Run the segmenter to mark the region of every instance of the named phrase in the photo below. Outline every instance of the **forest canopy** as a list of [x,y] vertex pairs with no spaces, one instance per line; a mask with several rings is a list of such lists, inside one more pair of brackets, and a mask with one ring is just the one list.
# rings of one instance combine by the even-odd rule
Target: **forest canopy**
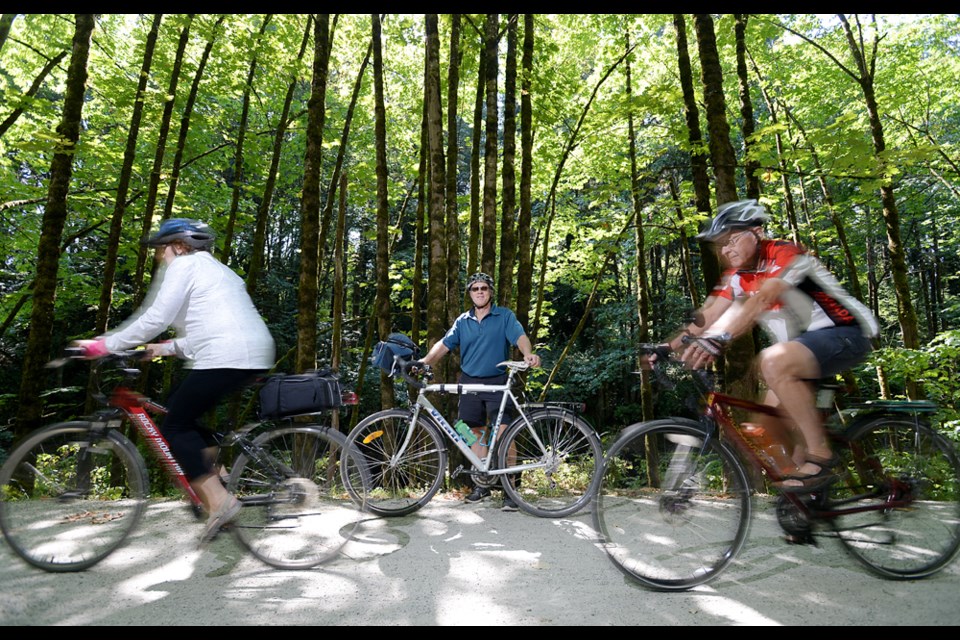
[[[722,202],[757,197],[773,214],[767,232],[807,246],[879,318],[882,330],[873,355],[847,379],[863,397],[926,398],[939,403],[938,426],[955,437],[960,433],[960,21],[956,14],[900,15],[726,14],[3,14],[0,18],[0,394],[0,456],[17,433],[89,411],[88,370],[81,366],[54,371],[44,367],[72,339],[94,337],[119,323],[137,307],[151,278],[152,258],[138,242],[165,217],[207,220],[217,232],[216,256],[243,277],[277,342],[279,372],[332,366],[362,400],[349,421],[397,401],[407,393],[368,364],[372,345],[392,331],[405,332],[426,349],[464,308],[463,283],[476,270],[494,275],[499,303],[515,310],[545,363],[525,380],[531,395],[586,403],[589,418],[605,436],[643,417],[671,412],[669,395],[643,395],[636,345],[667,339],[713,286],[716,265],[693,237]],[[171,386],[176,364],[152,367],[144,384],[158,398]]]

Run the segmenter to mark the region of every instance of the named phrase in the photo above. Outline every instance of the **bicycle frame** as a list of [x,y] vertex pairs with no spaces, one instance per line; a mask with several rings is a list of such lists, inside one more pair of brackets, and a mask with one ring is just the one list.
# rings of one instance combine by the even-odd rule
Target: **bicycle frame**
[[[781,470],[768,463],[766,457],[760,454],[758,444],[743,432],[742,423],[733,416],[731,409],[736,408],[771,416],[781,416],[776,408],[717,392],[711,390],[706,397],[706,406],[700,420],[707,425],[716,425],[720,434],[734,443],[736,449],[751,466],[760,470],[775,483],[786,479]],[[820,519],[830,519],[843,515],[881,510],[877,505],[849,508],[826,508],[823,503],[812,503],[801,498],[804,494],[784,492],[783,496],[808,516]],[[870,494],[850,498],[847,502],[854,503],[865,497],[887,494],[888,498],[882,505],[883,509],[901,508],[909,505],[912,500],[909,486],[893,478],[890,487],[880,487]],[[829,437],[836,446],[847,448],[849,445],[843,435],[828,431]],[[861,458],[856,449],[851,449],[856,459]],[[708,439],[713,429],[707,428]],[[881,410],[874,415],[883,415]]]
[[[507,380],[503,385],[469,384],[430,384],[421,388],[414,404],[411,422],[413,425],[423,410],[473,466],[481,473],[495,476],[546,467],[546,464],[536,465],[512,466],[500,469],[492,468],[494,452],[508,401],[512,403],[517,412],[517,419],[521,419],[530,427],[530,422],[512,391],[513,382],[517,369],[508,365],[509,372]],[[433,404],[425,394],[432,393],[445,393],[451,395],[459,395],[482,392],[503,392],[496,419],[490,427],[491,431],[486,445],[488,449],[486,457],[481,458],[470,448],[450,423]],[[405,440],[398,449],[395,457],[401,457],[409,444],[413,430],[407,432]],[[546,449],[534,430],[530,433],[541,448]]]
[[106,403],[112,408],[98,413],[98,419],[105,419],[108,426],[119,427],[124,419],[128,420],[145,440],[148,446],[160,462],[166,474],[184,493],[196,508],[203,504],[192,487],[183,470],[172,454],[168,443],[151,417],[151,414],[164,415],[168,412],[164,406],[124,386],[116,386]]

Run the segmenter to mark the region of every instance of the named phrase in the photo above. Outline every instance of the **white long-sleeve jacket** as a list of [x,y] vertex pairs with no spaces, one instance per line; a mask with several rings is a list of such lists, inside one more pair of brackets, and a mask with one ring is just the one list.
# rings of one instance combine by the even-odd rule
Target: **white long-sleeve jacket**
[[128,349],[148,342],[172,326],[177,333],[172,346],[176,354],[187,361],[185,366],[196,369],[232,368],[268,370],[275,364],[275,344],[269,330],[250,299],[242,279],[208,252],[197,251],[174,258],[167,266],[158,269],[146,299],[140,309],[119,327],[104,336],[106,349],[113,351]]

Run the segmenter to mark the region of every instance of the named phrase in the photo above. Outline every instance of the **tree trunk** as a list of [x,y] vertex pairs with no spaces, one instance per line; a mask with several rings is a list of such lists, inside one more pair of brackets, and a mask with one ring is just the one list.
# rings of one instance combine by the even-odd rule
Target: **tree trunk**
[[[457,186],[459,152],[458,111],[459,71],[462,56],[460,50],[460,32],[461,18],[460,14],[451,14],[451,22],[449,63],[447,83],[447,148],[446,165],[445,205],[447,245],[447,288],[446,295],[447,325],[451,327],[463,307],[463,295],[459,280],[461,259],[460,242],[460,229],[458,217]],[[450,354],[448,361],[451,368],[457,367],[459,354]]]
[[745,39],[749,14],[734,14],[737,70],[739,93],[740,111],[744,144],[744,169],[747,198],[760,199],[760,182],[757,173],[759,169],[759,163],[752,156],[751,150],[753,145],[752,137],[755,131],[755,127],[746,60],[747,53]]
[[[269,170],[266,176],[263,194],[258,208],[250,262],[246,283],[247,289],[251,296],[255,296],[265,258],[267,224],[277,178],[284,138],[289,124],[289,116],[294,93],[299,81],[297,75],[291,71],[291,76],[274,136]],[[311,18],[308,18],[298,55],[293,69],[297,68],[305,53],[310,37]]]
[[497,293],[499,305],[507,307],[511,305],[513,294],[513,277],[516,249],[515,211],[516,207],[516,173],[515,166],[516,144],[516,85],[517,14],[509,14],[507,18],[507,55],[505,69],[503,148],[502,209],[500,228],[500,258]]
[[524,35],[522,59],[521,92],[521,161],[520,206],[517,224],[517,300],[515,313],[522,327],[528,327],[532,285],[531,226],[532,205],[531,193],[532,171],[532,100],[531,100],[534,46],[534,14],[524,14]]
[[482,198],[481,167],[483,124],[483,113],[486,77],[486,58],[485,47],[481,47],[478,59],[478,73],[474,107],[471,148],[470,209],[467,244],[467,274],[472,274],[480,270],[481,212]]
[[440,93],[439,39],[437,14],[427,14],[426,31],[427,78],[425,89],[427,96],[427,120],[429,159],[429,191],[428,208],[430,256],[428,294],[428,341],[430,345],[441,339],[446,330],[445,296],[447,277],[447,245],[445,233],[445,168],[443,144],[442,113]]
[[485,33],[485,70],[486,74],[485,91],[486,108],[485,131],[482,234],[480,270],[492,276],[496,273],[497,219],[498,117],[498,89],[497,82],[499,69],[498,56],[498,36],[499,14],[487,14]]
[[314,19],[314,57],[310,99],[308,103],[308,116],[303,189],[301,201],[301,250],[297,310],[297,340],[296,371],[302,372],[316,368],[317,336],[316,324],[319,282],[319,236],[320,186],[323,134],[325,119],[325,98],[329,60],[328,52],[329,14],[315,14]]
[[[712,211],[708,171],[708,154],[699,123],[699,111],[694,90],[692,68],[690,62],[685,20],[682,14],[674,14],[674,24],[677,35],[679,77],[682,89],[689,143],[691,147],[691,167],[696,211],[707,216]],[[711,288],[721,275],[716,257],[708,245],[700,244],[703,274],[707,287]]]
[[[376,163],[377,189],[376,195],[377,267],[375,314],[379,338],[386,339],[392,329],[389,278],[389,218],[388,181],[386,153],[386,113],[384,99],[381,24],[379,14],[371,14],[373,34],[372,40],[374,63],[375,111]],[[394,389],[390,378],[381,370],[380,401],[381,408],[390,408],[394,406]]]
[[[343,341],[343,320],[345,304],[345,271],[344,267],[345,255],[345,236],[347,201],[347,188],[348,184],[346,172],[341,177],[339,190],[340,196],[340,203],[335,231],[334,251],[333,297],[331,315],[332,319],[331,352],[331,367],[335,372],[339,372],[342,358],[341,353]],[[340,431],[340,411],[331,411],[331,425],[335,431]]]
[[[904,346],[909,349],[916,349],[920,347],[916,313],[912,301],[904,250],[901,238],[899,213],[892,183],[885,181],[880,188],[881,202],[883,206],[882,214],[886,229],[891,269],[898,305],[898,316]],[[866,60],[866,51],[859,49],[856,39],[847,21],[840,15],[846,33],[851,54],[856,61],[860,74],[858,82],[862,90],[869,118],[872,140],[881,175],[887,174],[884,169],[887,165],[884,133],[874,88],[873,62],[875,58],[878,40],[874,39],[874,48],[869,69]],[[918,389],[911,382],[911,398],[917,397]]]
[[[42,86],[44,81],[51,71],[59,65],[62,60],[66,57],[68,51],[64,51],[48,61],[34,79],[29,89],[24,93],[23,98],[20,102],[21,106],[17,106],[11,112],[0,124],[0,138],[13,125],[24,112],[24,104],[35,97],[37,93]],[[16,14],[4,14],[12,16]]]
[[[630,181],[633,206],[634,232],[637,277],[636,282],[637,340],[641,343],[649,342],[649,287],[647,273],[645,236],[642,215],[642,200],[640,196],[640,178],[637,162],[637,156],[633,110],[628,111],[628,150],[631,170]],[[643,368],[638,359],[637,366],[641,373],[641,403],[644,421],[653,419],[653,397],[649,369]],[[633,104],[631,68],[629,56],[625,64],[626,86],[626,103]],[[630,34],[627,30],[625,45],[626,50],[630,51]]]
[[2,49],[8,36],[12,24],[18,14],[10,13],[0,14],[0,52]]
[[53,325],[60,253],[60,242],[67,216],[67,196],[72,176],[74,154],[79,137],[82,111],[88,73],[87,68],[90,44],[95,23],[95,14],[75,14],[76,23],[61,119],[56,131],[60,139],[56,147],[50,170],[49,183],[40,236],[29,333],[26,346],[18,399],[17,419],[14,434],[16,438],[40,426],[43,404],[41,396],[47,378],[44,367],[49,358],[53,334]]
[[[708,126],[710,155],[713,165],[718,205],[737,199],[735,172],[736,163],[734,150],[730,141],[730,129],[726,117],[726,108],[723,90],[722,73],[712,19],[709,14],[695,14],[695,21]],[[752,334],[748,332],[734,341],[729,348],[723,363],[723,373],[727,387],[732,394],[748,398],[756,394],[756,383],[753,366],[755,347]]]
[[220,260],[225,264],[229,263],[241,190],[245,179],[243,163],[244,159],[243,152],[250,106],[250,96],[258,64],[259,48],[273,14],[265,14],[257,39],[257,47],[252,55],[246,80],[244,85],[240,120],[238,126],[236,145],[234,157],[234,168],[231,183],[231,204],[220,250]]
[[152,26],[146,40],[143,59],[124,154],[123,161],[117,185],[117,191],[108,239],[99,301],[96,320],[95,333],[99,335],[106,331],[108,323],[124,216],[126,211],[126,203],[136,152],[136,148],[143,110],[143,99],[149,78],[159,30],[163,14],[155,14]]
[[217,37],[220,33],[220,27],[227,14],[223,14],[218,18],[211,31],[211,35],[204,49],[193,80],[181,118],[179,134],[173,162],[170,171],[170,182],[163,215],[164,220],[171,217],[178,186],[183,156],[194,106],[198,97],[200,84],[211,52]]
[[[151,230],[162,173],[167,138],[174,108],[180,72],[183,62],[194,14],[186,14],[185,23],[181,31],[168,86],[158,136],[142,222],[142,237],[148,236]],[[135,290],[134,303],[137,307],[142,301],[145,294],[144,278],[149,247],[140,246],[138,254],[134,283]]]

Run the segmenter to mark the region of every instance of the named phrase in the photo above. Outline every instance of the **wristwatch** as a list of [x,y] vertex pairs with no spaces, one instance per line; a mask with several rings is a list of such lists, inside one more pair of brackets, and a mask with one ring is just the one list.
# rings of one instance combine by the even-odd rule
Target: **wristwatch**
[[730,332],[724,332],[714,335],[708,336],[704,336],[705,338],[709,338],[717,341],[723,343],[727,343],[731,342],[733,338]]

